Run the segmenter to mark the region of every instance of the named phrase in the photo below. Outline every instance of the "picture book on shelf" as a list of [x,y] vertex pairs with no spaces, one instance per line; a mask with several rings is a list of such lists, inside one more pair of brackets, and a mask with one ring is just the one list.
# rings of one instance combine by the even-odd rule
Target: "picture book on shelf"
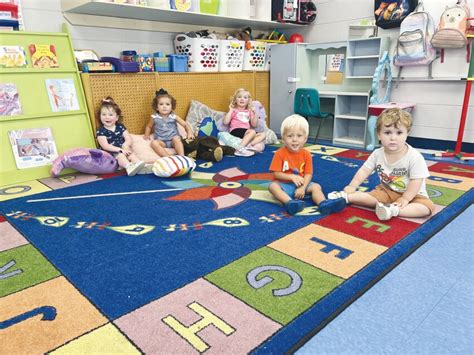
[[51,107],[52,111],[55,112],[77,110],[79,110],[79,105],[76,91],[73,78],[69,79],[45,79],[46,86]]
[[51,163],[58,155],[56,146],[50,127],[44,128],[35,128],[20,130],[9,131],[8,133],[17,168],[22,169],[47,165]]
[[0,67],[13,68],[22,67],[26,67],[27,63],[24,48],[21,46],[3,46],[3,44],[0,48]]
[[13,83],[0,83],[0,116],[6,116],[21,115],[22,111],[20,103],[19,96],[16,85]]
[[338,85],[342,84],[344,77],[344,54],[327,54],[326,71],[326,75],[325,84],[333,84]]
[[36,44],[29,45],[29,52],[30,50],[32,64],[34,68],[59,68],[59,63],[56,54],[55,46],[53,45]]

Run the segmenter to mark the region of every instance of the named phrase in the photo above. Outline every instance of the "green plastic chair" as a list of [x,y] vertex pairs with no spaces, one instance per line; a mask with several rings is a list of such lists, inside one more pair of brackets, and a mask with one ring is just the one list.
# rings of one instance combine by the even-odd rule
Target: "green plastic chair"
[[317,89],[311,88],[298,88],[296,91],[294,101],[294,112],[304,117],[309,121],[310,118],[320,118],[320,120],[316,134],[314,139],[314,143],[316,143],[317,139],[323,119],[334,116],[333,113],[327,112],[321,112],[320,107],[320,98]]

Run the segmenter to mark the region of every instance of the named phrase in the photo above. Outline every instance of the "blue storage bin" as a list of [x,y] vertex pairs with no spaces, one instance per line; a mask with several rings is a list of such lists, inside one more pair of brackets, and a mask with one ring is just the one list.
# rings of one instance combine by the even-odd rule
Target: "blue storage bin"
[[154,56],[154,61],[155,71],[160,72],[169,72],[170,70],[170,63],[169,58],[165,57],[162,57]]
[[170,71],[175,72],[187,72],[188,70],[188,65],[187,60],[188,62],[188,56],[184,55],[169,55],[168,58],[169,58],[170,66]]

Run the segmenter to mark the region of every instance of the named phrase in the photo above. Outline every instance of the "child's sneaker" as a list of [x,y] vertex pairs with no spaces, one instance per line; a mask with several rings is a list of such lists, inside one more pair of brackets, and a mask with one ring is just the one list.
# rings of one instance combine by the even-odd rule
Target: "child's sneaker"
[[287,211],[290,215],[294,215],[299,212],[300,212],[304,209],[305,205],[304,201],[300,200],[295,200],[291,199],[293,200],[289,200],[285,205]]
[[323,214],[329,214],[342,211],[346,206],[346,201],[344,198],[340,197],[341,198],[332,199],[328,199],[323,201],[319,203],[318,208],[320,213]]
[[234,155],[238,156],[247,157],[253,156],[255,153],[246,149],[245,147],[241,147],[235,151]]
[[132,176],[136,175],[145,165],[145,162],[141,161],[139,161],[135,163],[131,163],[126,166],[126,171],[128,176]]
[[330,193],[329,193],[327,197],[328,199],[332,200],[340,198],[344,198],[347,204],[348,203],[349,203],[348,199],[348,195],[346,192],[342,191],[334,191]]
[[392,204],[388,205],[385,205],[381,203],[377,203],[376,207],[375,208],[375,212],[379,220],[383,221],[388,220],[389,220],[393,217],[394,217],[398,216],[399,212],[399,207]]
[[264,148],[265,147],[263,143],[258,143],[254,145],[250,145],[250,144],[245,147],[246,149],[254,152],[259,153],[263,152]]
[[152,174],[153,172],[152,167],[153,169],[153,164],[145,164],[141,170],[136,173],[142,175],[148,174]]

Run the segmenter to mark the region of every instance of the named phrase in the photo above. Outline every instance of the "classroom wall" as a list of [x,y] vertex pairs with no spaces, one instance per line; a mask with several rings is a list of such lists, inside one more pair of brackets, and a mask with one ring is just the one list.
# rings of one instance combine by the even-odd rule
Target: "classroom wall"
[[[403,76],[411,79],[404,80],[393,90],[391,100],[396,101],[408,101],[417,103],[414,113],[414,125],[410,135],[414,137],[456,141],[465,87],[465,81],[445,79],[449,77],[466,77],[468,65],[465,61],[465,49],[446,51],[445,63],[436,62],[433,66],[433,75],[435,80],[426,81],[427,71],[425,67],[404,69]],[[121,50],[133,49],[143,53],[158,51],[169,53],[174,51],[172,41],[176,33],[110,28],[69,25],[75,49],[93,49],[101,56],[118,56]],[[287,31],[288,35],[294,32],[302,33],[306,42],[347,41],[349,24],[354,24],[363,19],[372,18],[374,0],[316,0],[318,11],[316,23],[297,31]],[[61,0],[21,0],[26,31],[60,32],[62,23],[66,22],[61,10]],[[445,5],[455,3],[457,0],[424,0],[426,10],[433,14],[436,24]],[[469,106],[467,123],[464,138],[465,142],[474,143],[474,97]],[[391,37],[395,44],[399,29],[379,30],[379,35]],[[474,14],[474,0],[467,0],[470,6]],[[116,20],[119,26],[121,20]]]

